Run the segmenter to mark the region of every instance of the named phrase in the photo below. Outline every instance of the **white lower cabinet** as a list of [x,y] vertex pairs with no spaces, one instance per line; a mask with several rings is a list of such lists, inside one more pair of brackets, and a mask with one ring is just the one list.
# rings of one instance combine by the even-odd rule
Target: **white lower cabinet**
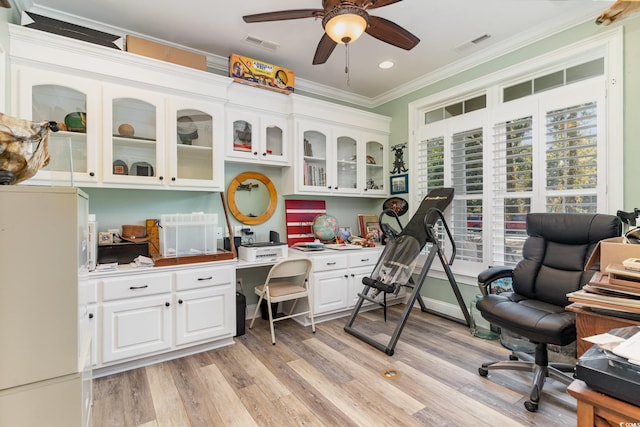
[[330,313],[339,313],[354,306],[357,301],[357,294],[363,290],[362,278],[371,273],[381,253],[382,248],[340,251],[339,253],[311,255],[313,262],[313,270],[311,276],[311,285],[313,289],[314,316],[320,316]]
[[118,371],[117,365],[135,364],[146,358],[155,359],[168,359],[180,356],[180,351],[188,352],[191,347],[198,345],[222,346],[232,343],[235,332],[235,266],[230,264],[223,266],[176,268],[157,273],[151,271],[117,275],[99,280],[98,315],[98,334],[100,342],[95,368],[111,372]]
[[227,335],[235,336],[235,293],[234,289],[235,279],[233,268],[229,268],[225,270],[211,269],[200,269],[192,271],[176,273],[176,310],[175,333],[176,345],[181,345],[208,340]]
[[101,309],[102,323],[102,362],[106,363],[170,349],[171,345],[171,328],[172,312],[171,305],[172,277],[170,273],[128,276],[102,280],[102,293],[103,301]]

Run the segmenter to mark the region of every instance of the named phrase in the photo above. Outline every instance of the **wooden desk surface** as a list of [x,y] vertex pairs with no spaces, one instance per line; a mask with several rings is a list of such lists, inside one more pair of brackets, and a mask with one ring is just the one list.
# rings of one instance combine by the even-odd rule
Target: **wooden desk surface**
[[633,426],[640,425],[640,407],[632,405],[617,399],[592,390],[582,380],[574,380],[567,388],[568,393],[577,399],[577,427],[596,426]]
[[592,344],[582,339],[583,338],[608,332],[613,329],[629,326],[639,325],[640,321],[625,318],[610,316],[592,311],[571,303],[566,309],[576,313],[577,347],[577,357],[580,357],[584,352],[590,348]]

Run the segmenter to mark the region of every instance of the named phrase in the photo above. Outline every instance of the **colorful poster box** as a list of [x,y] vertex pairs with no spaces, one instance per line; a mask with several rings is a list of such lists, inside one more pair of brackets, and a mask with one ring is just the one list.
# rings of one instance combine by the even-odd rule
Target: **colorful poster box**
[[293,71],[282,67],[277,66],[251,58],[232,53],[229,58],[229,72],[234,81],[241,83],[264,88],[287,94],[293,93],[294,89],[294,80],[295,76]]

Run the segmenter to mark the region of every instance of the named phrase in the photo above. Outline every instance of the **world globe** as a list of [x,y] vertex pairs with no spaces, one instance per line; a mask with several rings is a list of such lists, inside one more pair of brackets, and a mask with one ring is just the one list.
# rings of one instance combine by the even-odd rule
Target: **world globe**
[[317,216],[313,221],[312,226],[312,231],[314,236],[318,239],[322,241],[331,241],[335,239],[337,234],[338,228],[338,223],[337,218],[331,215],[326,214],[322,214]]

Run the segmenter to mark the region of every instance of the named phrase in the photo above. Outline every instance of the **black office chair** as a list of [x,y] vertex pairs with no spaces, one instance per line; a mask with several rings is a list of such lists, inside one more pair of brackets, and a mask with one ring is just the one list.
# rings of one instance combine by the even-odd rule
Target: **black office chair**
[[[564,309],[569,303],[566,294],[578,290],[588,282],[596,270],[583,271],[588,259],[598,241],[621,235],[622,228],[620,219],[614,215],[594,214],[530,213],[526,217],[527,238],[523,247],[523,258],[513,269],[506,267],[492,267],[477,276],[482,295],[475,305],[483,317],[493,325],[513,332],[535,343],[535,357],[515,351],[510,355],[510,360],[484,363],[479,370],[480,376],[487,376],[490,370],[503,369],[534,372],[530,399],[523,404],[529,412],[537,411],[542,390],[546,377],[551,377],[567,385],[574,380],[568,373],[574,372],[574,366],[570,364],[548,363],[547,344],[565,346],[576,340],[575,314]],[[491,293],[491,286],[494,281],[506,277],[512,277],[513,292]]]

